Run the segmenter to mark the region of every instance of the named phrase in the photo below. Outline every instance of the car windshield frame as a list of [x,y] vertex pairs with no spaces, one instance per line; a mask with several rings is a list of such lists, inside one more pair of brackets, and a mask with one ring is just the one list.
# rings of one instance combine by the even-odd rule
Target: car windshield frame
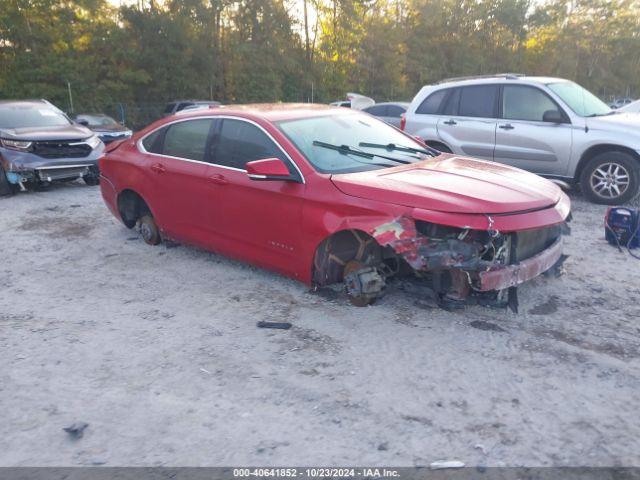
[[[375,117],[351,110],[337,114],[314,116],[281,120],[273,122],[276,127],[298,150],[318,173],[335,175],[368,171],[396,167],[403,164],[417,163],[433,157],[429,155],[413,152],[397,150],[390,150],[382,152],[379,148],[362,146],[361,143],[382,144],[394,144],[411,149],[424,149],[424,146],[409,136]],[[344,147],[342,148],[324,148],[321,143]]]
[[556,81],[545,84],[547,87],[569,107],[569,109],[577,115],[585,118],[609,115],[615,112],[609,106],[592,93],[575,82],[567,81]]
[[[2,105],[0,108],[0,128],[5,129],[37,128],[58,127],[74,125],[66,114],[56,109],[46,105]],[[56,119],[53,122],[39,121],[44,119]],[[40,113],[39,117],[34,113],[36,110]],[[20,119],[21,113],[24,118]]]

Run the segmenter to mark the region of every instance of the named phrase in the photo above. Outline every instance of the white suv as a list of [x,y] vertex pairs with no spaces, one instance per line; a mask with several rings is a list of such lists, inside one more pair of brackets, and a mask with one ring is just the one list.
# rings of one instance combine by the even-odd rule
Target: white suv
[[577,84],[565,79],[504,74],[495,76],[455,79],[423,87],[413,100],[406,113],[402,128],[409,133],[420,137],[429,145],[442,151],[477,157],[511,165],[548,177],[580,185],[585,195],[594,202],[611,205],[627,202],[638,193],[640,182],[640,115],[614,111],[592,94]]

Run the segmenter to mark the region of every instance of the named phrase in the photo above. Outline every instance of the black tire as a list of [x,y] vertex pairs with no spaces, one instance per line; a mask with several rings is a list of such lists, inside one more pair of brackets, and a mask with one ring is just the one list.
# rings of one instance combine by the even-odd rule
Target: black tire
[[100,181],[98,176],[88,175],[83,177],[83,180],[86,185],[91,186],[95,186],[99,185]]
[[14,195],[17,191],[17,187],[9,182],[3,167],[0,166],[0,196],[7,196]]
[[596,155],[586,164],[580,176],[580,183],[581,189],[586,198],[595,203],[607,205],[618,205],[628,202],[638,194],[640,183],[640,163],[630,154],[617,151],[611,151]]
[[142,237],[145,242],[149,245],[158,245],[161,241],[160,233],[157,225],[152,215],[150,214],[145,214],[138,220],[139,230]]

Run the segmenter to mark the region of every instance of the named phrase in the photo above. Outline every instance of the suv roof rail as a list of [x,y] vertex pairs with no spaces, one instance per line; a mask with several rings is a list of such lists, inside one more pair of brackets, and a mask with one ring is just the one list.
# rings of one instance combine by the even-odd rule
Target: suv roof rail
[[447,78],[436,82],[436,84],[448,83],[449,82],[469,80],[480,79],[503,78],[513,80],[520,78],[525,76],[525,74],[517,73],[498,73],[496,74],[466,76]]

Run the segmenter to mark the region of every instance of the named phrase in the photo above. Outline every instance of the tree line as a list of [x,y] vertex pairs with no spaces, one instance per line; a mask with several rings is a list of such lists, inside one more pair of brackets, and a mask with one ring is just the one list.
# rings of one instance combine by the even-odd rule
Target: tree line
[[357,91],[381,100],[410,100],[421,86],[449,77],[507,72],[560,76],[577,81],[605,99],[621,95],[640,95],[640,4],[639,0],[378,0],[142,0],[117,6],[105,0],[0,0],[0,98],[46,98],[66,110],[85,111],[101,111],[119,104],[142,107],[181,98],[215,99],[223,102],[328,101],[344,98],[346,91]]

